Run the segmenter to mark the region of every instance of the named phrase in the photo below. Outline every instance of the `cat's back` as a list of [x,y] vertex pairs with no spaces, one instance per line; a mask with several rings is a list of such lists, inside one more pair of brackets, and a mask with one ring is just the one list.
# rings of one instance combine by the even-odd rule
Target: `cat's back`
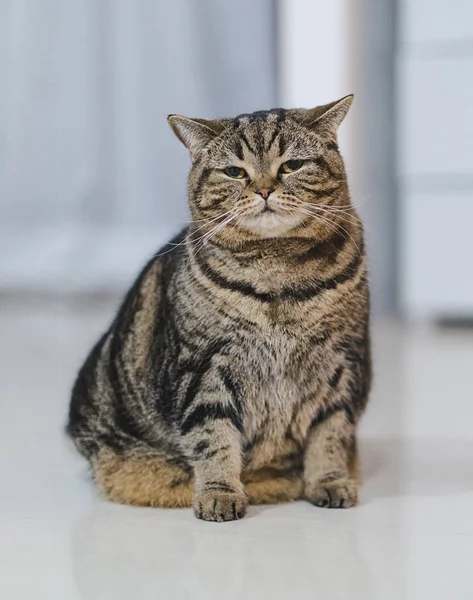
[[135,435],[131,425],[138,420],[151,418],[150,408],[142,401],[146,394],[145,383],[153,346],[166,305],[166,290],[182,259],[187,230],[184,229],[153,256],[143,268],[123,300],[111,324],[91,350],[80,369],[73,386],[66,431],[74,440],[83,454],[91,457],[97,450],[97,431],[107,431],[108,442],[113,443],[114,431],[124,430],[127,435]]

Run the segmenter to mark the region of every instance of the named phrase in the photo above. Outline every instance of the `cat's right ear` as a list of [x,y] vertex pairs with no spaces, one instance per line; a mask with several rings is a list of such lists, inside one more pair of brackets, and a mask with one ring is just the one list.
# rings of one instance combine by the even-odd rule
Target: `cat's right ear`
[[190,152],[193,161],[199,152],[215,137],[221,132],[224,126],[218,121],[209,121],[202,119],[197,119],[189,118],[177,115],[168,115],[168,121],[173,131],[178,138]]

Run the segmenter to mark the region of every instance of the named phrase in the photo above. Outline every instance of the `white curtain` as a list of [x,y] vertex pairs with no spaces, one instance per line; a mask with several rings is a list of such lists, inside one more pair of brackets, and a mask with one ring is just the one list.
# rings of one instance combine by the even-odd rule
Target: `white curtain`
[[149,256],[188,219],[186,204],[187,155],[165,122],[168,112],[206,117],[227,116],[275,106],[274,8],[272,0],[167,0],[0,0],[0,290],[34,292],[38,290],[59,292],[121,290]]

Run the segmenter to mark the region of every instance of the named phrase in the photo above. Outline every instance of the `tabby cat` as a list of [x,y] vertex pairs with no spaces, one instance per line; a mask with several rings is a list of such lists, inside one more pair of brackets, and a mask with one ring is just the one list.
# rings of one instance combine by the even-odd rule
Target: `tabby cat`
[[92,350],[79,373],[72,392],[68,428],[78,450],[88,459],[95,482],[109,500],[132,505],[160,507],[193,507],[196,517],[211,521],[227,521],[242,518],[249,503],[277,503],[303,498],[320,507],[347,508],[356,504],[358,492],[357,423],[365,407],[370,386],[369,297],[362,225],[350,200],[344,164],[337,145],[337,130],[354,98],[350,96],[315,109],[276,109],[241,115],[233,119],[203,120],[171,115],[168,122],[181,142],[189,149],[192,161],[188,191],[193,223],[150,260],[127,295],[112,324]]

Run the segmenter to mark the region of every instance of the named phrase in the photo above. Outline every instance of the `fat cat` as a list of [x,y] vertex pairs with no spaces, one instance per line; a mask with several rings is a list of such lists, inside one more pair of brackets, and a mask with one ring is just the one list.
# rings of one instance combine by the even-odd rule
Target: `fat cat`
[[192,507],[197,518],[223,522],[243,517],[249,503],[273,503],[304,499],[320,507],[347,508],[357,504],[359,479],[356,427],[367,402],[371,378],[369,323],[369,297],[363,227],[350,199],[344,163],[337,144],[337,131],[354,98],[349,96],[338,101],[311,109],[273,109],[227,119],[205,120],[172,115],[167,118],[176,136],[189,150],[192,162],[187,188],[193,223],[151,258],[126,296],[112,324],[96,344],[80,370],[73,389],[67,430],[79,451],[88,459],[94,481],[108,500],[133,505],[159,507]]

